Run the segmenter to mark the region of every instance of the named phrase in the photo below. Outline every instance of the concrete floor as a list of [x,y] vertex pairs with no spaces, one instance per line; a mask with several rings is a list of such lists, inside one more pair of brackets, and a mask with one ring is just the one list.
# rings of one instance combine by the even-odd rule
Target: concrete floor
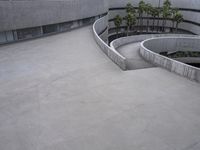
[[155,67],[155,66],[149,63],[143,59],[142,58],[139,54],[140,42],[136,42],[138,43],[125,44],[127,45],[122,46],[117,49],[119,53],[123,55],[126,58],[127,62],[126,61],[127,65],[127,69],[129,70],[132,70],[148,68]]
[[48,37],[4,46],[0,47],[0,150],[200,150],[200,84],[193,82],[160,68],[153,68],[130,71],[123,72],[103,54],[93,39],[91,26],[69,32]]

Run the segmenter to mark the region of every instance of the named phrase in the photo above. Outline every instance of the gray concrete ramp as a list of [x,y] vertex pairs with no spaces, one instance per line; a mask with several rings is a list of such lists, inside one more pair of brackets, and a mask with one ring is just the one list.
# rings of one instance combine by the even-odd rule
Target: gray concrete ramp
[[158,67],[131,71],[122,71],[104,54],[94,41],[91,26],[73,30],[73,31],[38,39],[19,43],[2,46],[0,48],[0,150],[199,150],[200,146],[200,84],[188,80]]
[[133,43],[122,46],[118,48],[117,49],[119,53],[123,55],[123,56],[127,58],[127,62],[126,60],[127,65],[127,69],[130,70],[142,69],[146,68],[150,68],[155,67],[155,66],[144,60],[139,54],[140,42],[136,43]]

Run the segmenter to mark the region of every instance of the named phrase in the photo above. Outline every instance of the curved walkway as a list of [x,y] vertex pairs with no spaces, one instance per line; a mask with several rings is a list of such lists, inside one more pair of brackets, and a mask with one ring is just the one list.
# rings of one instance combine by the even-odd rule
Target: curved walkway
[[0,149],[5,150],[113,150],[197,150],[200,146],[200,120],[199,116],[200,112],[200,84],[188,80],[160,68],[153,68],[124,72],[122,71],[104,55],[94,41],[91,26],[69,32],[34,40],[3,46],[0,47]]
[[139,54],[140,42],[136,42],[138,43],[133,43],[122,46],[118,48],[117,49],[117,50],[120,54],[126,58],[127,70],[134,70],[139,69],[150,68],[155,67],[155,66],[149,63],[142,58]]

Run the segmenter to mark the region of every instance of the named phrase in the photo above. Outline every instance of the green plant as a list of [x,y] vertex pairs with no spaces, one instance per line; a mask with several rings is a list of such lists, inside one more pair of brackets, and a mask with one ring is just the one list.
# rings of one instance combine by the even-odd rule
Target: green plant
[[129,13],[135,13],[136,12],[135,9],[131,3],[128,3],[126,6],[126,12]]
[[170,0],[165,0],[163,3],[164,6],[171,7],[171,3]]
[[155,21],[156,17],[159,17],[159,9],[158,8],[152,7],[151,10],[151,15],[153,18],[153,26],[152,30],[156,29],[155,28]]
[[139,20],[138,19],[139,23],[137,24],[140,24],[140,32],[142,30],[143,26],[143,14],[145,10],[145,2],[142,0],[139,2],[138,8]]
[[114,23],[116,27],[116,31],[117,35],[118,36],[120,25],[121,27],[122,22],[122,18],[118,15],[116,15],[114,19]]
[[177,8],[173,8],[171,11],[172,15],[172,19],[171,17],[172,23],[172,33],[174,31],[176,19],[175,17],[178,11],[178,9]]
[[178,25],[182,22],[183,22],[184,19],[182,14],[180,12],[176,12],[175,17],[174,15],[174,19],[176,22],[176,33],[178,29]]
[[126,20],[127,30],[127,37],[128,35],[130,30],[133,25],[135,25],[136,21],[136,17],[135,14],[128,12],[130,13],[126,13],[128,14],[124,17],[125,22]]
[[165,0],[163,4],[162,11],[163,22],[162,27],[163,32],[165,32],[165,27],[167,19],[171,16],[171,2],[169,0]]
[[151,15],[152,5],[148,3],[145,5],[145,10],[147,17],[147,23],[146,30],[148,33],[149,25],[149,16]]
[[158,3],[158,9],[157,7],[158,12],[158,16],[156,17],[158,17],[157,22],[157,33],[159,31],[160,19],[161,7],[160,9],[161,1],[162,0],[159,0]]

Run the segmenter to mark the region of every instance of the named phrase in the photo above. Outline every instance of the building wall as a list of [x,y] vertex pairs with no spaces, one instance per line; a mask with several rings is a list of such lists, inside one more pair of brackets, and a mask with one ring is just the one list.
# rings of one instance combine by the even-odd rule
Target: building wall
[[[200,3],[200,1],[198,0],[169,0],[171,1],[173,6],[185,8],[199,9]],[[129,2],[133,3],[136,7],[137,6],[140,0],[109,0],[109,6],[110,8],[115,7],[120,7],[124,6]],[[145,2],[150,3],[155,6],[158,6],[159,0],[144,0]],[[164,0],[159,1],[162,3],[160,4],[162,4]]]
[[31,0],[33,1],[25,0],[11,0],[13,1],[3,0],[5,1],[0,1],[0,31],[6,31],[15,29],[28,28],[32,27],[58,23],[81,19],[90,17],[98,15],[106,12],[108,6],[106,1],[104,0],[61,0],[63,1],[54,0],[48,1],[50,0]]
[[[81,26],[93,22],[97,18],[108,12],[108,8],[124,7],[128,2],[132,2],[137,7],[139,0],[0,0],[0,44],[5,43],[27,39],[34,38],[53,33],[61,32],[76,28]],[[173,6],[181,8],[198,9],[199,11],[182,11],[184,18],[190,22],[200,23],[200,1],[198,0],[171,0]],[[200,34],[200,26],[186,22],[180,24],[181,29],[182,28],[197,34]],[[109,13],[109,19],[113,18],[115,14],[121,13],[125,10],[111,10]],[[158,5],[158,0],[146,0],[144,1],[149,2],[156,6]],[[114,27],[113,23],[109,22],[110,28]],[[162,4],[163,0],[161,0]],[[170,24],[171,22],[167,23]]]
[[[123,7],[128,3],[126,2],[132,2],[136,7],[140,0],[64,0],[60,1],[56,0],[48,1],[50,0],[31,0],[33,1],[27,0],[0,0],[0,31],[6,31],[18,29],[27,28],[45,25],[65,22],[72,21],[99,15],[107,12],[108,8]],[[171,0],[173,6],[181,8],[199,9],[200,4],[200,0]],[[191,21],[200,23],[200,12],[186,11],[182,11],[185,19]],[[158,0],[144,0],[156,6],[158,5]],[[165,0],[161,0],[161,4],[162,2]],[[187,29],[189,27],[186,25]]]
[[60,32],[66,31],[82,26],[93,23],[96,19],[104,15],[108,10],[108,4],[106,0],[61,0],[63,1],[55,0],[31,0],[33,1],[27,0],[0,0],[0,44],[18,41],[28,39],[39,37]]
[[[180,28],[184,29],[196,34],[200,34],[200,7],[200,0],[169,0],[172,2],[172,6],[174,7],[181,8],[186,8],[186,10],[181,10],[181,12],[183,15],[185,20],[189,21],[190,22],[194,22],[195,24],[191,23],[189,23],[185,22],[180,24]],[[140,0],[109,0],[109,8],[114,8],[125,7],[128,2],[130,2],[136,7],[137,7]],[[112,19],[115,15],[116,14],[120,14],[123,12],[120,10],[113,10],[111,11],[110,12],[110,19]],[[158,6],[159,0],[144,0],[145,2],[150,3],[154,6]],[[113,27],[112,23],[110,23],[110,27],[112,28]],[[161,7],[162,5],[162,4],[164,0],[161,0]],[[167,24],[170,25],[170,22]],[[199,24],[199,25],[194,25],[197,24]]]

